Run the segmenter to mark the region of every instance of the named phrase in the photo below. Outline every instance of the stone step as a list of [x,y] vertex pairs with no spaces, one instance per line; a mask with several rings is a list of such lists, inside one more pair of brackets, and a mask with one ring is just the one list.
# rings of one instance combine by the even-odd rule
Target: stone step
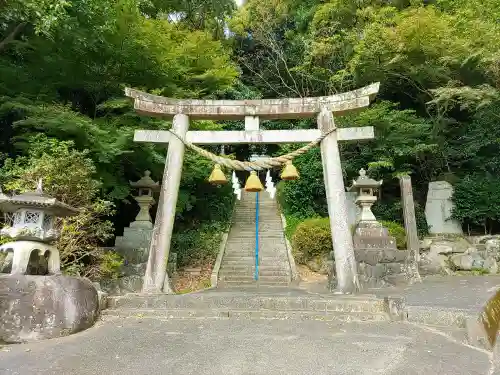
[[[249,262],[255,262],[255,255],[233,255],[227,256],[225,255],[223,259],[223,263],[230,262],[240,262],[244,263]],[[288,262],[288,258],[285,256],[270,256],[259,254],[259,261],[266,263],[279,263]]]
[[[242,265],[225,265],[221,267],[221,270],[234,271],[252,271],[252,273],[255,269],[255,264],[250,265],[244,264]],[[259,271],[273,272],[274,271],[281,271],[284,269],[280,266],[270,265],[259,265]]]
[[[284,242],[281,238],[276,238],[278,239],[273,239],[259,240],[259,249],[263,249],[276,248],[286,252],[286,246]],[[256,245],[255,240],[249,241],[242,240],[238,241],[232,241],[226,243],[226,249],[231,250],[240,250],[238,249],[254,250]]]
[[[278,234],[283,234],[283,229],[282,227],[266,225],[259,226],[259,228],[258,235],[269,234],[275,235]],[[231,231],[234,233],[241,234],[251,234],[255,235],[256,231],[255,225],[250,224],[248,225],[242,226],[240,225],[231,227]]]
[[278,280],[274,281],[270,280],[255,280],[251,281],[247,280],[232,279],[230,280],[222,279],[218,281],[221,284],[220,287],[231,288],[235,287],[236,289],[238,286],[249,287],[289,287],[291,282],[290,280]]
[[[255,252],[247,253],[249,254],[234,253],[226,254],[223,259],[222,266],[224,266],[226,262],[232,262],[230,264],[235,262],[239,262],[245,264],[249,264],[254,265],[256,260]],[[259,263],[270,263],[266,265],[273,265],[276,261],[280,267],[284,263],[288,263],[288,257],[284,254],[280,254],[272,253],[262,254],[260,251],[258,259]]]
[[[233,217],[237,220],[233,220],[232,223],[244,228],[255,228],[256,226],[255,218],[250,218],[248,216],[244,217]],[[262,224],[267,224],[267,226],[272,227],[280,228],[281,224],[281,220],[277,220],[280,218],[274,218],[266,217],[268,218],[263,217],[259,217],[259,226],[260,228],[265,225]]]
[[[232,254],[224,257],[222,267],[227,262],[228,265],[234,264],[235,261],[244,264],[249,264],[254,265],[257,259],[254,254],[249,255],[239,254]],[[280,267],[284,265],[288,264],[288,258],[284,255],[280,256],[272,255],[264,256],[260,253],[258,259],[259,264],[268,265],[276,265],[276,267]]]
[[[242,236],[246,236],[255,237],[256,235],[255,227],[251,227],[245,228],[246,229],[236,227],[232,227],[231,230],[233,236],[238,234],[238,237]],[[258,233],[259,237],[264,236],[279,236],[279,235],[283,236],[283,230],[280,228],[274,229],[269,229],[261,230],[262,228],[261,226]]]
[[[278,211],[277,206],[273,205],[260,205],[259,208],[259,215],[279,215]],[[237,214],[245,213],[254,215],[255,217],[256,212],[255,208],[255,204],[248,206],[237,206],[235,212]]]
[[279,320],[320,321],[361,322],[377,322],[388,321],[391,319],[384,313],[373,313],[359,312],[353,313],[331,312],[319,312],[297,311],[292,310],[286,311],[271,311],[263,310],[259,311],[247,310],[238,310],[216,309],[199,310],[181,309],[176,310],[158,309],[121,309],[119,310],[107,310],[103,311],[103,315],[122,317],[151,318],[155,318],[176,319],[180,320],[187,319],[218,319],[255,320],[259,319],[268,320]]
[[[242,214],[241,216],[237,215],[233,216],[233,218],[232,223],[236,223],[247,226],[253,225],[254,227],[256,224],[256,217],[250,214]],[[259,215],[259,225],[265,223],[276,225],[278,225],[282,224],[281,219],[281,218],[277,216],[273,216],[265,215],[263,216]]]
[[[235,245],[250,245],[254,246],[256,241],[255,235],[247,237],[241,236],[235,237],[228,239],[227,244]],[[268,237],[268,236],[262,237],[264,236],[259,236],[259,245],[265,244],[265,245],[269,244],[273,244],[285,247],[286,242],[283,236]]]
[[[226,281],[250,281],[254,280],[254,274],[244,275],[239,274],[235,275],[227,274],[222,274],[220,278],[222,278]],[[260,275],[259,273],[259,278],[257,279],[261,281],[272,282],[274,281],[279,282],[286,282],[290,281],[290,277],[285,275],[270,276],[268,275]]]
[[[256,252],[255,245],[250,247],[244,246],[236,246],[226,247],[224,255],[227,256],[232,256],[230,255],[238,256],[255,257]],[[268,257],[271,256],[281,257],[282,256],[287,256],[287,252],[285,248],[281,248],[274,246],[273,247],[269,246],[259,246],[259,256],[263,255]]]
[[[251,230],[240,231],[236,230],[233,228],[231,231],[231,238],[235,237],[239,238],[244,236],[247,237],[255,238],[255,228],[251,228]],[[271,237],[279,237],[279,236],[283,237],[283,232],[282,230],[278,230],[274,231],[269,230],[267,231],[260,231],[258,232],[259,238],[264,236]]]
[[[277,212],[276,213],[274,208],[270,210],[266,211],[259,210],[259,220],[264,218],[265,219],[269,219],[273,221],[281,221],[281,218]],[[255,222],[256,217],[255,212],[254,210],[250,211],[246,211],[240,210],[237,209],[233,217],[235,218],[247,220],[247,221],[254,220]]]
[[[255,265],[255,263],[238,263],[234,262],[236,263],[230,263],[227,265],[228,267],[225,266],[221,268],[221,272],[227,269],[236,272],[246,272],[248,271],[242,269],[246,268],[249,269]],[[288,271],[289,268],[287,263],[283,263],[278,266],[275,265],[277,264],[259,264],[259,270],[263,267],[269,266],[273,266],[277,269],[279,269]],[[236,270],[232,267],[237,267],[240,268]]]
[[[255,245],[251,247],[242,246],[238,246],[226,247],[225,256],[229,256],[232,254],[236,256],[255,256],[256,252]],[[259,255],[268,256],[287,256],[287,252],[285,247],[277,246],[278,245],[270,246],[266,246],[264,243],[261,247],[259,243]]]
[[[255,270],[251,268],[247,268],[249,269],[243,270],[221,269],[219,273],[219,277],[230,277],[240,275],[254,275],[255,271]],[[259,266],[259,275],[262,276],[285,276],[290,277],[290,273],[289,271],[280,269],[281,270],[261,270]]]
[[[223,259],[227,261],[241,261],[241,263],[248,264],[251,259],[252,264],[255,264],[256,258],[255,253],[250,253],[246,254],[240,253],[234,253],[230,254],[226,254]],[[259,252],[259,256],[258,259],[260,264],[262,262],[267,263],[270,259],[271,265],[276,261],[280,263],[288,263],[288,259],[286,254],[281,254],[271,253],[263,254]]]
[[250,287],[248,288],[261,287],[281,287],[285,288],[290,286],[290,281],[268,281],[260,280],[251,282],[247,281],[239,280],[220,280],[221,287],[229,288]]
[[[221,271],[226,270],[236,272],[246,272],[251,269],[255,269],[255,262],[251,263],[232,263],[221,266]],[[288,273],[288,263],[284,263],[280,264],[259,264],[259,270],[269,270],[270,269],[275,271],[278,270],[286,270]]]
[[[241,208],[236,208],[235,214],[234,217],[255,218],[256,216],[255,208],[249,209],[244,209],[240,207]],[[265,217],[280,218],[280,216],[276,209],[276,207],[269,207],[264,209],[262,208],[259,209],[259,217]]]
[[[113,296],[108,298],[108,308],[113,309],[210,309],[246,310],[301,311],[333,312],[356,313],[354,312],[383,313],[389,311],[387,300],[369,295],[344,296],[344,295],[324,297],[301,293],[297,295],[251,294],[234,292],[226,293],[213,292],[211,293],[195,293],[183,295],[155,294],[130,294],[123,296]],[[254,280],[251,284],[256,284]]]
[[255,239],[257,234],[259,238],[284,238],[284,235],[282,231],[259,231],[256,235],[256,233],[254,229],[247,231],[237,231],[233,228],[228,238],[228,240],[237,239],[241,239],[245,238],[250,239]]
[[[233,246],[231,247],[226,247],[225,256],[231,256],[229,255],[240,256],[255,257],[256,251],[255,246],[250,247],[244,246]],[[285,248],[281,248],[274,246],[273,247],[269,246],[259,246],[259,255],[268,256],[274,256],[278,257],[283,256],[287,256],[287,252]]]
[[[255,266],[255,262],[243,262],[231,261],[227,263],[220,269],[222,270],[226,269],[226,266],[230,267],[237,267],[241,268],[246,267],[253,267]],[[259,262],[259,269],[262,267],[268,266],[272,266],[278,269],[289,270],[289,266],[288,262],[283,261],[283,262],[278,263],[276,262],[272,263],[266,262]]]

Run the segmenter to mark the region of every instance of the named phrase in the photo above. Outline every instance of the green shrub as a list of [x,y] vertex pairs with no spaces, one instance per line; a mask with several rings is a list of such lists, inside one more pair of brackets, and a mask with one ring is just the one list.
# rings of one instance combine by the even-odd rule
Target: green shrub
[[295,232],[292,237],[292,245],[296,259],[299,263],[303,264],[312,259],[318,256],[325,255],[329,255],[333,250],[330,227],[329,218],[314,218],[305,220],[297,226]]
[[394,237],[395,237],[396,241],[397,248],[400,249],[406,249],[406,235],[405,230],[403,226],[397,222],[391,221],[381,221],[381,223],[384,227],[388,229],[390,235]]
[[303,219],[294,215],[285,215],[286,221],[285,236],[291,241],[298,225],[303,222]]
[[220,249],[221,237],[222,233],[226,230],[226,226],[216,222],[211,224],[207,223],[203,223],[195,228],[182,230],[174,233],[172,240],[172,251],[177,253],[177,267],[196,266],[214,262]]
[[109,251],[101,254],[99,261],[99,269],[101,278],[106,279],[115,279],[119,277],[121,268],[123,264],[123,257],[115,252]]

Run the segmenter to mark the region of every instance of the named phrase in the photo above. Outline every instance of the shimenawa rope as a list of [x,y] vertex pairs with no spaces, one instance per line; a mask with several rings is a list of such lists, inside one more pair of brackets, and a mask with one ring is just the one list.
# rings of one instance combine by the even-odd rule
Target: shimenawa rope
[[276,157],[263,159],[251,162],[235,160],[220,156],[203,149],[187,141],[170,129],[169,132],[181,141],[187,147],[215,163],[228,168],[228,169],[242,171],[258,171],[267,169],[271,169],[275,167],[280,167],[296,157],[305,153],[317,145],[330,134],[338,129],[333,128],[305,146],[287,154]]

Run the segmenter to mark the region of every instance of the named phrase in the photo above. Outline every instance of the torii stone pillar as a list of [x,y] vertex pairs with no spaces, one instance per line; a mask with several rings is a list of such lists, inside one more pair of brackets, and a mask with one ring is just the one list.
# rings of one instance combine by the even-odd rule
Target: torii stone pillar
[[[180,139],[173,137],[169,143],[166,161],[163,176],[156,219],[153,231],[150,247],[150,252],[143,285],[143,292],[157,292],[162,289],[166,293],[171,293],[170,283],[168,281],[166,265],[168,260],[175,217],[179,189],[181,178],[185,147],[184,143]],[[181,137],[185,138],[189,125],[189,119],[187,115],[181,114],[174,115],[172,130]]]
[[[346,293],[350,293],[359,289],[359,284],[352,237],[348,222],[348,215],[347,202],[339,151],[337,131],[333,131],[321,142],[321,151],[326,194],[335,259],[337,289]],[[335,128],[332,112],[323,108],[318,116],[318,127],[322,133],[326,133]],[[332,284],[334,273],[330,271],[330,284],[331,288],[336,287]]]
[[[134,108],[140,113],[174,119],[172,131],[190,143],[203,145],[307,143],[313,141],[334,128],[333,113],[344,114],[369,106],[370,100],[379,91],[379,83],[353,91],[326,97],[285,99],[249,100],[180,100],[161,97],[126,88],[126,95],[134,99]],[[321,147],[327,196],[336,266],[337,291],[346,294],[356,292],[359,288],[351,234],[348,225],[346,197],[341,168],[338,141],[370,139],[374,138],[373,127],[337,128],[322,141]],[[169,145],[158,209],[151,245],[143,292],[171,292],[166,269],[175,215],[175,211],[181,175],[184,146],[182,142],[169,131],[159,131],[136,130],[134,140],[138,142],[149,142]],[[189,119],[205,119],[212,120],[245,118],[245,131],[188,131]],[[261,130],[259,126],[260,118],[269,119],[288,119],[312,117],[318,115],[318,129],[284,130]]]

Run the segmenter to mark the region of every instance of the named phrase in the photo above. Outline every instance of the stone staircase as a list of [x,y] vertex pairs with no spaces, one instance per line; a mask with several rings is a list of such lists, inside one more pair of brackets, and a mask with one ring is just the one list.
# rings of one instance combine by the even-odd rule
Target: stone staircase
[[259,193],[259,264],[258,281],[255,278],[256,211],[256,193],[244,193],[240,201],[236,203],[232,226],[227,241],[224,255],[219,273],[219,287],[240,287],[245,286],[288,287],[291,282],[291,271],[281,219],[276,201],[271,199],[267,193]]

